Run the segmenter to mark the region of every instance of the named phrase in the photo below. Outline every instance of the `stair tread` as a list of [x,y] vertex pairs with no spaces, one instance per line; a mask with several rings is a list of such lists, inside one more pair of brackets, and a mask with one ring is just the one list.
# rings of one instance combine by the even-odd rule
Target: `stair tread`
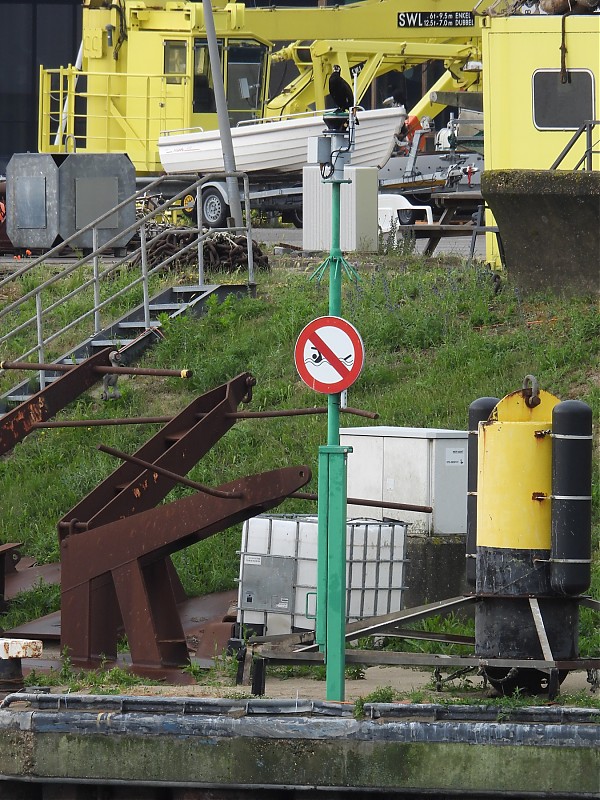
[[182,308],[186,308],[189,304],[180,302],[173,302],[175,303],[152,304],[149,305],[149,311],[172,310],[177,310]]
[[[119,323],[119,327],[122,328],[146,329],[146,324],[144,320],[140,320],[136,321],[125,321]],[[161,322],[157,320],[150,320],[150,328],[157,328],[162,326]]]
[[[117,336],[113,339],[103,340],[94,340],[90,341],[90,345],[94,347],[100,347],[117,346]],[[118,344],[122,347],[132,343],[132,342],[136,340],[130,339],[118,339]]]
[[219,287],[216,283],[215,285],[193,286],[194,285],[185,286],[181,286],[173,287],[172,290],[175,293],[181,292],[184,293],[191,293],[193,292],[206,293],[215,289]]

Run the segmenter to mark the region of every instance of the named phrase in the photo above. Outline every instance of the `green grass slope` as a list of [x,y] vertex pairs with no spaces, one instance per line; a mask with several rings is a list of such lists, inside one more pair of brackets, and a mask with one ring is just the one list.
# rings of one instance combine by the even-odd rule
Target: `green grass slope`
[[[348,405],[379,413],[377,423],[344,414],[343,426],[373,424],[466,429],[468,406],[476,398],[488,395],[501,397],[521,387],[525,375],[535,374],[541,387],[563,399],[581,399],[592,406],[597,437],[600,411],[600,317],[596,298],[560,298],[542,292],[524,297],[507,282],[497,294],[488,268],[451,258],[423,260],[417,256],[375,256],[359,266],[360,283],[343,283],[342,313],[362,334],[366,355],[364,370],[349,395]],[[325,396],[315,394],[300,381],[293,364],[293,348],[299,332],[312,318],[328,313],[328,285],[310,280],[311,265],[283,261],[268,274],[260,273],[257,299],[230,299],[220,306],[212,305],[204,319],[164,320],[165,339],[145,355],[144,366],[194,369],[191,380],[138,377],[120,379],[121,399],[102,403],[99,386],[61,414],[62,418],[83,419],[174,414],[201,393],[247,370],[258,379],[249,410],[326,406]],[[25,552],[42,562],[58,560],[57,520],[119,464],[95,449],[100,442],[131,453],[160,426],[130,426],[38,430],[0,461],[1,518],[0,541],[21,541]],[[325,415],[240,421],[190,474],[191,479],[214,485],[248,474],[287,465],[306,463],[314,470],[310,491],[315,491],[318,446],[326,443],[327,423]],[[239,527],[177,554],[175,562],[189,593],[202,593],[234,587],[238,569]],[[57,607],[57,592],[40,590],[31,604],[22,600],[4,626]],[[600,598],[598,463],[596,446],[594,493],[594,536],[595,560],[593,594]],[[278,509],[282,512],[315,512],[315,504],[289,499]],[[600,639],[590,615],[582,621],[592,649],[600,651]],[[182,486],[171,493],[168,501],[190,492]]]

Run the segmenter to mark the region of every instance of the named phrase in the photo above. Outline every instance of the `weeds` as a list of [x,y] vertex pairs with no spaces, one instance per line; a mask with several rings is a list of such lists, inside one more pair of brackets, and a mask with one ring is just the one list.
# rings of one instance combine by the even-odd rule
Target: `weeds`
[[[318,665],[294,665],[274,666],[269,668],[269,675],[277,678],[281,680],[286,680],[296,678],[303,678],[318,681],[326,681],[326,670],[325,665]],[[345,678],[348,680],[363,680],[365,677],[365,666],[353,664],[345,666]]]
[[121,694],[125,690],[134,686],[143,685],[157,685],[159,681],[154,681],[146,677],[140,677],[120,667],[115,666],[107,668],[105,663],[96,670],[75,670],[67,653],[64,649],[61,655],[61,667],[57,670],[52,669],[42,674],[33,670],[25,677],[25,686],[30,687],[60,687],[69,692],[79,692],[83,691],[99,694]]
[[238,663],[234,656],[230,656],[225,653],[215,653],[214,662],[214,666],[207,669],[193,663],[183,668],[183,672],[186,672],[194,677],[195,681],[200,684],[210,686],[234,686],[236,682]]
[[393,703],[398,697],[398,693],[390,686],[386,686],[384,687],[380,687],[364,697],[359,698],[355,703],[354,708],[354,717],[359,720],[365,716],[364,710],[365,704],[376,703]]
[[389,231],[380,231],[379,235],[378,250],[381,255],[392,256],[410,256],[414,254],[416,243],[416,238],[412,232],[403,230],[401,225],[392,217]]
[[[383,638],[383,650],[425,653],[443,653],[447,655],[465,655],[465,648],[472,650],[472,645],[462,644],[450,644],[437,641],[412,639],[408,635],[405,637]],[[450,614],[445,616],[438,615],[427,618],[417,623],[406,626],[416,632],[421,631],[432,633],[460,635],[474,637],[474,620],[458,615]]]
[[10,602],[9,610],[0,616],[0,629],[9,630],[36,618],[52,613],[60,608],[60,586],[47,584],[41,580],[29,591],[18,593]]

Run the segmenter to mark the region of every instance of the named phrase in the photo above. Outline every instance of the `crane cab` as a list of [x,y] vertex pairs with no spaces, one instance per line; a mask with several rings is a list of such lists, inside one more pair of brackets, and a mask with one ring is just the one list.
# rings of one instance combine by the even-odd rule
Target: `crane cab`
[[[139,175],[161,172],[157,143],[161,131],[192,128],[213,129],[218,127],[214,94],[214,78],[211,68],[201,3],[130,4],[113,2],[109,7],[94,0],[88,0],[83,9],[83,38],[77,65],[53,70],[41,69],[39,152],[127,152]],[[263,116],[269,78],[270,42],[244,30],[239,17],[244,7],[237,9],[216,9],[214,16],[220,61],[231,125]]]

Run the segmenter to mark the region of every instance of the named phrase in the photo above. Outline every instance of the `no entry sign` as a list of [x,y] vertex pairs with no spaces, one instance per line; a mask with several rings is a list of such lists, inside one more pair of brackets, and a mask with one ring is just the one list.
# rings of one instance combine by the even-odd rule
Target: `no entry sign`
[[301,332],[296,343],[294,357],[297,370],[302,380],[315,391],[326,394],[334,394],[344,391],[356,381],[364,365],[364,348],[362,340],[356,328],[343,318],[332,316],[325,316],[312,321]]

